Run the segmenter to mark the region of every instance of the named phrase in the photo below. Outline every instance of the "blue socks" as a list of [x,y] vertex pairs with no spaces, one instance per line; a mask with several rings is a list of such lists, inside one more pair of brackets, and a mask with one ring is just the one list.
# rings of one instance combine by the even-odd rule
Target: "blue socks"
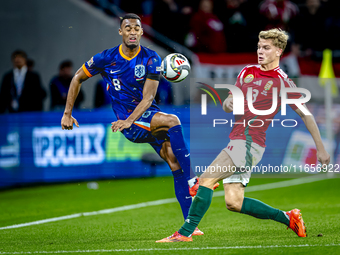
[[170,137],[170,141],[173,152],[183,170],[186,181],[188,181],[196,176],[192,169],[191,170],[190,161],[190,154],[187,148],[182,130],[182,126],[180,124],[169,129],[168,132]]
[[192,198],[189,192],[188,184],[183,171],[182,169],[178,169],[180,170],[172,171],[172,172],[174,179],[174,184],[176,197],[181,207],[184,219],[186,219],[188,215],[189,209],[191,205],[192,201]]
[[189,182],[191,187],[194,183],[195,179],[191,179],[197,176],[195,174],[192,170],[190,164],[190,154],[188,150],[185,142],[181,124],[168,129],[168,132],[170,137],[170,141],[173,152],[180,165],[182,169],[177,170],[172,172],[174,178],[174,182],[175,190],[176,197],[181,207],[184,219],[186,219],[192,202],[192,198],[189,192]]

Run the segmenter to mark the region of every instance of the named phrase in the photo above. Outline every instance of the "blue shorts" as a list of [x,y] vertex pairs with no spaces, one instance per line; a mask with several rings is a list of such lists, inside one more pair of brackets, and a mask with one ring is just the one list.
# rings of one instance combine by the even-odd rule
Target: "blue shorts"
[[159,139],[154,136],[151,134],[150,125],[151,121],[153,117],[158,111],[146,111],[142,116],[133,123],[129,129],[124,129],[122,132],[126,138],[132,142],[137,143],[149,143],[155,150],[159,155],[159,153],[162,147],[163,142],[169,139],[169,135],[167,133],[165,138],[163,139]]

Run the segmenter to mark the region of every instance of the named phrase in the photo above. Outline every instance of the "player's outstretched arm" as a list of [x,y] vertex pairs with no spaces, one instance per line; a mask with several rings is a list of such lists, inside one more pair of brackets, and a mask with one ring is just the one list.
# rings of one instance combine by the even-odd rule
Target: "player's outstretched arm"
[[120,131],[124,129],[129,128],[137,119],[141,117],[144,112],[151,106],[156,94],[159,82],[160,81],[147,79],[144,85],[143,92],[143,97],[141,101],[137,106],[133,112],[131,114],[126,120],[119,120],[115,122],[112,123],[112,127],[111,128],[113,132]]
[[230,95],[224,100],[223,105],[223,110],[228,113],[232,112],[233,110],[233,96],[232,94],[228,94]]
[[89,78],[85,73],[82,68],[79,68],[72,80],[70,85],[67,97],[67,100],[63,116],[61,122],[62,129],[72,130],[73,128],[73,124],[74,124],[78,127],[80,126],[79,125],[77,121],[73,116],[72,118],[72,112],[74,104],[80,90],[82,82],[83,82]]
[[[328,165],[330,161],[330,156],[327,151],[326,151],[322,142],[321,136],[313,115],[305,115],[300,109],[296,109],[295,112],[301,117],[305,124],[308,130],[312,136],[316,146],[317,150],[317,157],[319,162],[323,165],[325,164]],[[304,104],[303,107],[307,108]]]

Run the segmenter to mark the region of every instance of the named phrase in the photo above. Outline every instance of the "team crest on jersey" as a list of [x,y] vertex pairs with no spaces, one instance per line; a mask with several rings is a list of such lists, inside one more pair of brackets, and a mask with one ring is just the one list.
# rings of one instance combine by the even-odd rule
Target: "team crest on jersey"
[[145,74],[145,66],[143,65],[136,65],[135,68],[135,77],[139,78],[139,79],[143,77]]
[[266,91],[270,90],[271,86],[272,88],[273,82],[271,79],[270,81],[268,81],[264,87],[264,88]]
[[253,81],[254,77],[254,75],[252,74],[247,75],[244,79],[244,82],[247,83],[249,83]]
[[93,59],[93,57],[91,57],[91,58],[87,63],[90,68],[94,62]]

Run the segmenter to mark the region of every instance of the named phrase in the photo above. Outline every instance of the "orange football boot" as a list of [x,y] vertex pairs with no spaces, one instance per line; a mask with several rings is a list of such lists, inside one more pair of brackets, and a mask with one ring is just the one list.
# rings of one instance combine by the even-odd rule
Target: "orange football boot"
[[285,213],[289,216],[290,221],[289,226],[287,229],[289,228],[293,230],[299,237],[307,237],[306,229],[305,224],[302,218],[302,214],[301,214],[299,209],[294,209]]
[[[196,178],[196,183],[190,188],[189,186],[189,193],[192,197],[196,196],[198,188],[199,188],[199,178]],[[214,190],[219,187],[219,183],[218,182],[213,186],[213,190]]]
[[192,234],[192,236],[197,236],[204,235],[204,231],[203,233],[202,231],[198,229],[198,228],[197,226]]
[[156,241],[157,243],[161,243],[176,242],[189,242],[193,241],[192,238],[193,237],[187,237],[182,235],[178,233],[178,231],[177,230],[174,234],[168,237]]

